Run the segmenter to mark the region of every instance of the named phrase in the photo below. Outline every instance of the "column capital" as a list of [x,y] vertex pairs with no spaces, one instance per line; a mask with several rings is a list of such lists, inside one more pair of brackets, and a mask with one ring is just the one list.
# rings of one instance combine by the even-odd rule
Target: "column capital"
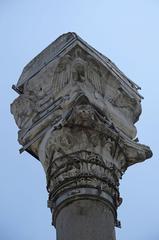
[[135,124],[139,117],[141,112],[141,102],[142,96],[138,93],[139,87],[129,79],[107,58],[90,46],[77,35],[74,33],[69,33],[61,36],[27,65],[24,69],[18,83],[14,88],[21,94],[11,105],[11,111],[20,130],[18,137],[19,143],[23,146],[21,152],[25,150],[40,160],[46,173],[47,183],[47,189],[49,193],[48,205],[53,213],[53,222],[56,226],[56,217],[61,209],[72,202],[78,199],[89,199],[101,201],[108,205],[114,216],[116,224],[117,220],[116,208],[121,204],[122,200],[119,193],[119,181],[128,167],[136,163],[141,162],[152,156],[152,153],[149,147],[138,143]]

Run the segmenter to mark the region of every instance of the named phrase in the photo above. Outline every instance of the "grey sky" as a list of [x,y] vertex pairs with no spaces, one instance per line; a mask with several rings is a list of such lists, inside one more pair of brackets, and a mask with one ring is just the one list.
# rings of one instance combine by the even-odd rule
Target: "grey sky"
[[145,98],[142,103],[143,111],[140,121],[137,125],[138,131],[138,135],[140,142],[151,146],[154,154],[153,158],[143,163],[131,167],[124,176],[120,187],[123,203],[118,211],[119,218],[122,224],[122,229],[117,231],[117,240],[159,240],[159,209],[158,205],[159,193],[158,187],[159,181],[159,162],[158,158],[159,154],[158,138],[159,98],[159,60],[159,1],[157,0],[80,0],[25,0],[0,0],[0,27],[1,91],[1,105],[0,109],[1,121],[1,162],[0,183],[1,187],[0,208],[0,240],[32,240],[55,239],[55,231],[51,225],[51,215],[47,206],[47,195],[45,177],[43,170],[39,162],[34,159],[28,153],[19,154],[18,150],[20,147],[16,140],[18,130],[10,113],[9,105],[17,95],[11,88],[12,84],[16,83],[21,73],[23,67],[36,55],[61,34],[70,31],[75,31],[85,40],[91,45],[111,59],[132,80],[142,87],[141,93]]

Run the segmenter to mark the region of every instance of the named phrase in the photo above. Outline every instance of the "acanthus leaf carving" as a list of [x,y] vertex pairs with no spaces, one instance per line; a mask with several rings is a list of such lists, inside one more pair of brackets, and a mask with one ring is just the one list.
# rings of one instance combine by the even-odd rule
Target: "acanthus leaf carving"
[[77,199],[84,196],[88,198],[94,198],[104,202],[109,205],[114,214],[116,223],[116,209],[120,205],[122,200],[119,194],[119,180],[129,166],[152,156],[150,148],[136,142],[136,128],[134,124],[138,119],[141,112],[141,96],[136,90],[140,88],[130,80],[107,58],[88,45],[74,34],[70,33],[59,38],[32,61],[25,68],[15,89],[21,94],[11,105],[11,110],[20,129],[18,140],[23,146],[20,152],[26,150],[41,161],[46,173],[47,181],[47,187],[49,194],[49,206],[53,212],[60,209],[60,207],[71,199]]

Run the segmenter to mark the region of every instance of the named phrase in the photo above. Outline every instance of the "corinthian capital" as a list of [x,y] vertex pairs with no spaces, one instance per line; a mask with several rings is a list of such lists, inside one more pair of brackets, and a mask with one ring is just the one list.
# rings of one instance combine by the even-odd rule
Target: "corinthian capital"
[[138,91],[139,87],[125,76],[109,59],[98,52],[80,38],[75,33],[69,33],[61,36],[27,65],[24,69],[18,83],[14,88],[21,94],[11,105],[11,111],[19,128],[19,141],[22,146],[21,152],[25,150],[38,159],[42,164],[46,173],[47,184],[47,188],[49,195],[48,205],[53,213],[53,224],[56,225],[56,219],[60,211],[67,205],[78,199],[90,199],[102,202],[103,204],[107,205],[114,217],[114,223],[118,225],[116,209],[122,202],[119,192],[119,181],[127,168],[133,164],[144,161],[153,155],[149,147],[141,144],[136,141],[136,128],[134,124],[138,119],[141,112],[141,101],[142,97]]

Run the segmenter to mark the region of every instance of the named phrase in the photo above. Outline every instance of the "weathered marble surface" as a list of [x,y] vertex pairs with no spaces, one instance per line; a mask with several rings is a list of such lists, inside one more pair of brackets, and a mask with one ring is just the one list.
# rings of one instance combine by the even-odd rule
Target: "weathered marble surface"
[[82,199],[84,195],[88,199],[97,199],[102,202],[108,202],[114,217],[114,223],[118,225],[116,210],[122,201],[119,194],[119,180],[130,165],[143,161],[152,156],[150,148],[137,142],[136,137],[136,129],[135,124],[141,113],[141,96],[138,92],[139,87],[125,76],[112,62],[87,44],[74,33],[69,33],[61,36],[27,65],[24,69],[16,87],[21,94],[11,105],[11,111],[19,128],[18,138],[19,142],[23,147],[21,151],[26,150],[41,161],[46,173],[49,196],[48,205],[53,213],[53,224],[56,224],[56,217],[65,204],[78,199]]

